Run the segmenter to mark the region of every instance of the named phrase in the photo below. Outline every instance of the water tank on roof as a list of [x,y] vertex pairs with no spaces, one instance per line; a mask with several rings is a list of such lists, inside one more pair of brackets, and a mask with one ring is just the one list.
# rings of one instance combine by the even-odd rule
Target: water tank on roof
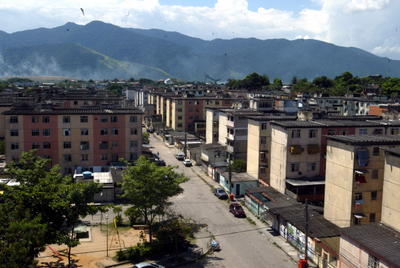
[[83,174],[83,178],[86,179],[91,179],[92,177],[92,172],[90,171],[85,171],[81,174]]

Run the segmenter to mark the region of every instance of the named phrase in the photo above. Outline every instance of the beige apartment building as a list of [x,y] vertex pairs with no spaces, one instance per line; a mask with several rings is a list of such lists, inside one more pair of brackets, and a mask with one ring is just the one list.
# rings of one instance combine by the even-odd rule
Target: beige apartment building
[[288,116],[276,114],[276,115],[254,116],[248,116],[248,131],[247,154],[247,173],[254,177],[258,179],[260,183],[266,186],[270,186],[270,182],[269,178],[270,174],[271,159],[270,155],[271,149],[271,121],[291,120],[295,120],[296,118],[292,116]]
[[383,186],[381,223],[354,226],[342,229],[342,235],[340,241],[340,246],[339,267],[347,268],[360,267],[368,267],[387,268],[391,267],[400,268],[400,204],[399,200],[400,186],[400,149],[385,149],[385,156],[384,177]]
[[400,232],[400,149],[387,149],[386,152],[384,172],[383,194],[382,201],[382,217],[381,222],[386,225]]
[[59,164],[64,173],[71,173],[76,166],[106,166],[113,162],[117,162],[121,158],[131,161],[135,160],[141,155],[142,133],[141,123],[142,119],[142,111],[134,109],[64,108],[27,106],[25,107],[16,107],[4,113],[5,117],[6,141],[6,161],[18,160],[22,152],[36,149],[39,155],[52,160],[52,165]]
[[280,121],[271,123],[271,145],[270,156],[271,160],[270,171],[270,185],[281,193],[290,195],[299,201],[303,201],[307,198],[310,201],[323,201],[324,178],[320,176],[320,163],[321,125],[315,122],[309,121]]
[[365,136],[337,136],[328,138],[326,162],[325,203],[324,201],[324,217],[328,220],[340,227],[346,227],[363,224],[378,222],[381,220],[382,206],[382,196],[385,160],[384,148],[400,147],[400,136],[372,136],[369,135]]

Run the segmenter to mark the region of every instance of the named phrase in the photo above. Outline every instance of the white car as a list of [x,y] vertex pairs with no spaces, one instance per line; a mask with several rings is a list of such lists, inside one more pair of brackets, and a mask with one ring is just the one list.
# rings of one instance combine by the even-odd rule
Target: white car
[[192,165],[192,163],[190,159],[185,159],[184,161],[183,159],[183,164],[187,167],[193,166]]
[[132,268],[164,268],[166,267],[158,264],[147,262],[142,262],[140,263],[139,263],[133,266]]

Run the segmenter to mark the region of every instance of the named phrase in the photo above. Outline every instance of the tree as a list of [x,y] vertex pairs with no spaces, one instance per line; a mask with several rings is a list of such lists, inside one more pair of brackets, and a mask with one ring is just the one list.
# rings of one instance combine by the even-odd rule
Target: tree
[[318,87],[320,88],[324,88],[324,89],[333,87],[334,84],[333,81],[325,76],[320,76],[322,77],[317,77],[313,80],[313,84]]
[[150,134],[148,132],[144,132],[142,136],[143,140],[144,145],[145,144],[149,144],[150,140],[149,141]]
[[283,85],[282,80],[277,78],[275,78],[272,85],[270,85],[270,88],[274,90],[281,90]]
[[242,172],[246,172],[247,166],[246,161],[240,159],[236,159],[232,161],[231,168],[233,172],[242,173]]
[[122,185],[123,191],[123,196],[129,200],[129,201],[141,215],[149,228],[150,243],[152,240],[152,228],[156,218],[156,216],[164,214],[166,210],[170,205],[169,198],[182,192],[183,190],[179,185],[188,179],[182,175],[175,172],[173,167],[168,166],[164,167],[160,167],[141,156],[135,163],[135,165],[129,166],[125,171],[123,175],[123,181]]
[[118,96],[121,96],[122,94],[122,92],[124,88],[121,84],[115,83],[111,83],[113,84],[110,84],[105,88],[114,94]]
[[[0,259],[6,259],[12,263],[25,263],[21,267],[30,267],[34,265],[34,260],[46,244],[56,243],[60,244],[65,243],[69,248],[69,254],[71,247],[77,245],[78,241],[74,233],[74,228],[80,217],[95,213],[97,208],[88,204],[93,200],[94,194],[100,190],[97,184],[91,183],[74,183],[71,177],[62,176],[58,166],[50,168],[50,160],[38,157],[35,151],[22,153],[20,161],[11,163],[7,167],[10,177],[20,183],[20,186],[4,187],[4,193],[0,198],[0,215],[2,224],[0,228],[0,238],[1,244]],[[19,253],[15,255],[11,254],[14,249]]]

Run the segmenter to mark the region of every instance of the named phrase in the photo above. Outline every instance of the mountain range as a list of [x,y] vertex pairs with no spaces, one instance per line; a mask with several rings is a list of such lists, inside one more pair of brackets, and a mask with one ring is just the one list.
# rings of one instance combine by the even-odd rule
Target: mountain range
[[21,76],[44,75],[63,76],[84,79],[142,78],[160,79],[170,77],[191,81],[203,81],[206,77],[223,80],[231,78],[241,78],[252,72],[256,72],[267,75],[271,78],[281,78],[288,82],[293,76],[311,78],[323,75],[333,77],[347,71],[360,76],[380,74],[386,76],[400,76],[400,61],[378,56],[357,48],[337,46],[333,44],[310,39],[300,39],[296,40],[276,39],[261,40],[253,38],[237,38],[229,40],[216,39],[209,41],[187,36],[179,33],[153,29],[147,30],[142,29],[124,28],[98,21],[94,21],[84,25],[70,23],[51,29],[41,28],[12,33],[0,32],[0,76]]

